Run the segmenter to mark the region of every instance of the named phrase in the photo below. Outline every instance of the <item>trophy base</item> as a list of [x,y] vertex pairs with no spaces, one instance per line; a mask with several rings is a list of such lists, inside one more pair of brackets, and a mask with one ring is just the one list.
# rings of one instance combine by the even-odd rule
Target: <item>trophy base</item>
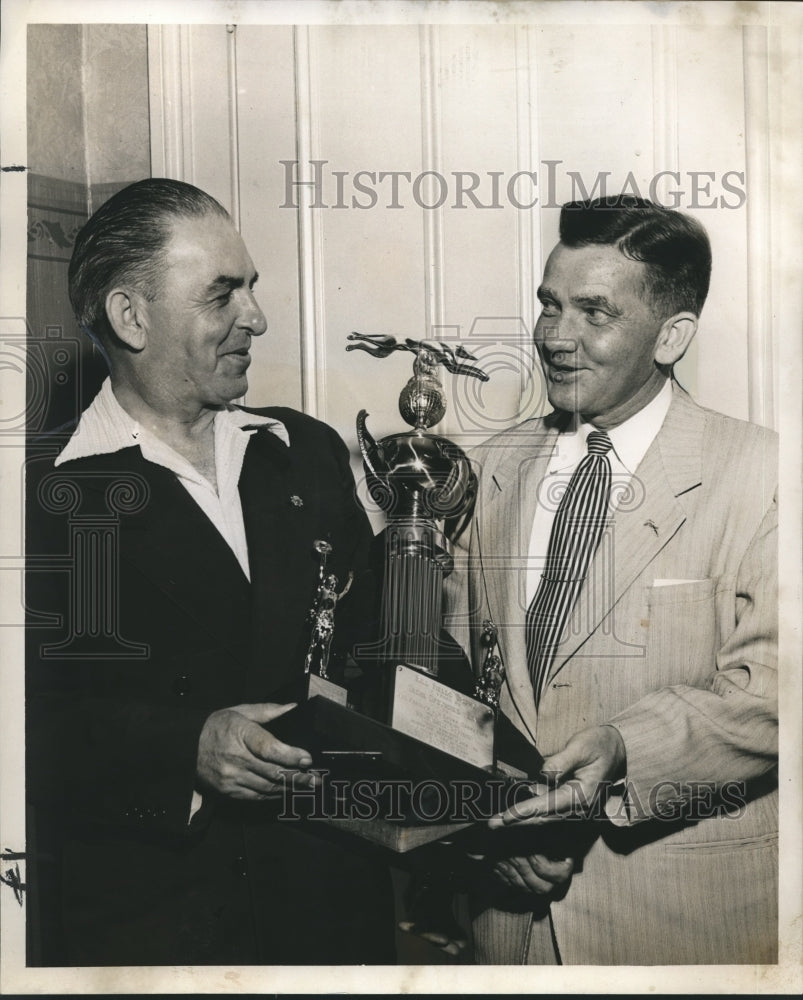
[[[269,724],[270,732],[288,744],[305,748],[312,757],[312,768],[321,774],[321,784],[313,797],[309,789],[286,791],[284,814],[289,818],[301,818],[294,795],[305,819],[320,821],[399,854],[441,839],[503,811],[519,798],[531,795],[529,782],[467,761],[319,695],[314,696]],[[518,772],[533,778],[539,771],[543,758],[527,743],[527,766]]]
[[410,825],[379,819],[367,822],[363,820],[339,820],[334,819],[326,821],[329,826],[355,836],[398,854],[404,854],[415,849],[453,835],[471,825],[470,823]]
[[320,696],[343,706],[348,705],[348,692],[346,688],[333,682],[314,673],[307,674],[305,693],[307,699]]

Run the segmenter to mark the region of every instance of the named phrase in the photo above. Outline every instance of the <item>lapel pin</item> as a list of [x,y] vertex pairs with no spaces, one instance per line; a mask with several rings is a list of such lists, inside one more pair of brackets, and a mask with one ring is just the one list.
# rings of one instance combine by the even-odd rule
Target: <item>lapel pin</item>
[[296,508],[302,508],[304,505],[304,501],[300,496],[296,495],[291,495],[289,499],[292,506]]

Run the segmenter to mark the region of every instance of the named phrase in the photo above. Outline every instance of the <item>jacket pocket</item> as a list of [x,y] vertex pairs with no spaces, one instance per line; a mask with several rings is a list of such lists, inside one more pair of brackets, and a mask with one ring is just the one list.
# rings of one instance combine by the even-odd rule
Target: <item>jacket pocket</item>
[[714,594],[717,582],[716,578],[709,578],[680,583],[647,587],[647,603],[649,607],[655,607],[663,605],[689,603],[708,600]]
[[778,833],[774,833],[723,840],[709,841],[685,841],[681,843],[668,843],[663,846],[666,853],[682,854],[689,852],[713,854],[729,852],[737,850],[758,849],[767,848],[777,845],[778,839]]
[[648,587],[646,591],[647,615],[645,633],[647,651],[646,673],[644,678],[646,690],[678,684],[689,684],[699,686],[706,683],[715,670],[718,630],[715,596],[718,580],[711,578],[656,587]]

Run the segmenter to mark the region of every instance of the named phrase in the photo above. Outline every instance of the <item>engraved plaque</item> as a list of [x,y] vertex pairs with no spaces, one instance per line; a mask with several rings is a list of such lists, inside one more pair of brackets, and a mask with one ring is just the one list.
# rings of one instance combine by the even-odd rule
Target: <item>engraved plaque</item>
[[443,684],[425,674],[399,663],[396,667],[391,727],[478,767],[492,768],[494,760],[494,713],[488,706]]

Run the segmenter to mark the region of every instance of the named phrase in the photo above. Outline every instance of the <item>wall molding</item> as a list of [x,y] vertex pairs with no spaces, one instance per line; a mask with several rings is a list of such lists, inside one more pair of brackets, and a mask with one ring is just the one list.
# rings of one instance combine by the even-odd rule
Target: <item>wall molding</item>
[[151,135],[151,176],[163,176],[194,183],[193,116],[191,68],[190,62],[191,42],[191,25],[147,25]]
[[[514,29],[516,126],[516,145],[517,171],[537,171],[540,159],[539,151],[537,89],[533,63],[535,56],[535,41],[528,26],[516,25]],[[537,315],[536,292],[540,279],[542,264],[540,213],[519,210],[516,214],[517,226],[517,293],[519,314],[527,330],[533,333]]]
[[[674,25],[651,27],[652,60],[653,148],[653,176],[662,170],[679,171],[679,115],[677,61],[677,30]],[[664,203],[667,187],[674,182],[669,178],[663,178],[657,187],[658,199]]]
[[[652,70],[653,178],[661,171],[670,171],[677,175],[680,171],[680,140],[679,136],[680,106],[678,83],[678,31],[675,25],[661,25],[651,27]],[[674,373],[680,384],[694,396],[698,394],[699,341],[695,338],[680,361],[675,365]],[[674,203],[670,193],[677,188],[677,182],[672,177],[663,177],[656,184],[656,201],[668,206]]]
[[[440,99],[440,64],[439,31],[437,25],[420,25],[419,32],[421,107],[421,150],[422,172],[432,171],[442,175],[442,125]],[[440,330],[445,326],[444,249],[444,220],[442,207],[422,210],[423,225],[425,319],[425,338],[438,339]]]
[[770,201],[769,82],[768,42],[766,26],[744,26],[742,30],[744,74],[746,171],[747,279],[748,409],[750,421],[770,427],[775,425],[774,382],[774,343],[772,285],[772,251]]
[[239,146],[239,103],[237,57],[237,25],[226,24],[227,56],[229,141],[229,160],[231,195],[231,216],[239,233],[241,230],[241,212]]
[[326,349],[323,270],[322,224],[319,211],[312,208],[314,197],[311,161],[320,158],[315,154],[318,149],[316,83],[311,56],[312,42],[310,26],[295,25],[293,31],[296,138],[296,155],[300,183],[297,187],[298,206],[299,284],[301,386],[302,408],[304,412],[321,419],[326,419]]

